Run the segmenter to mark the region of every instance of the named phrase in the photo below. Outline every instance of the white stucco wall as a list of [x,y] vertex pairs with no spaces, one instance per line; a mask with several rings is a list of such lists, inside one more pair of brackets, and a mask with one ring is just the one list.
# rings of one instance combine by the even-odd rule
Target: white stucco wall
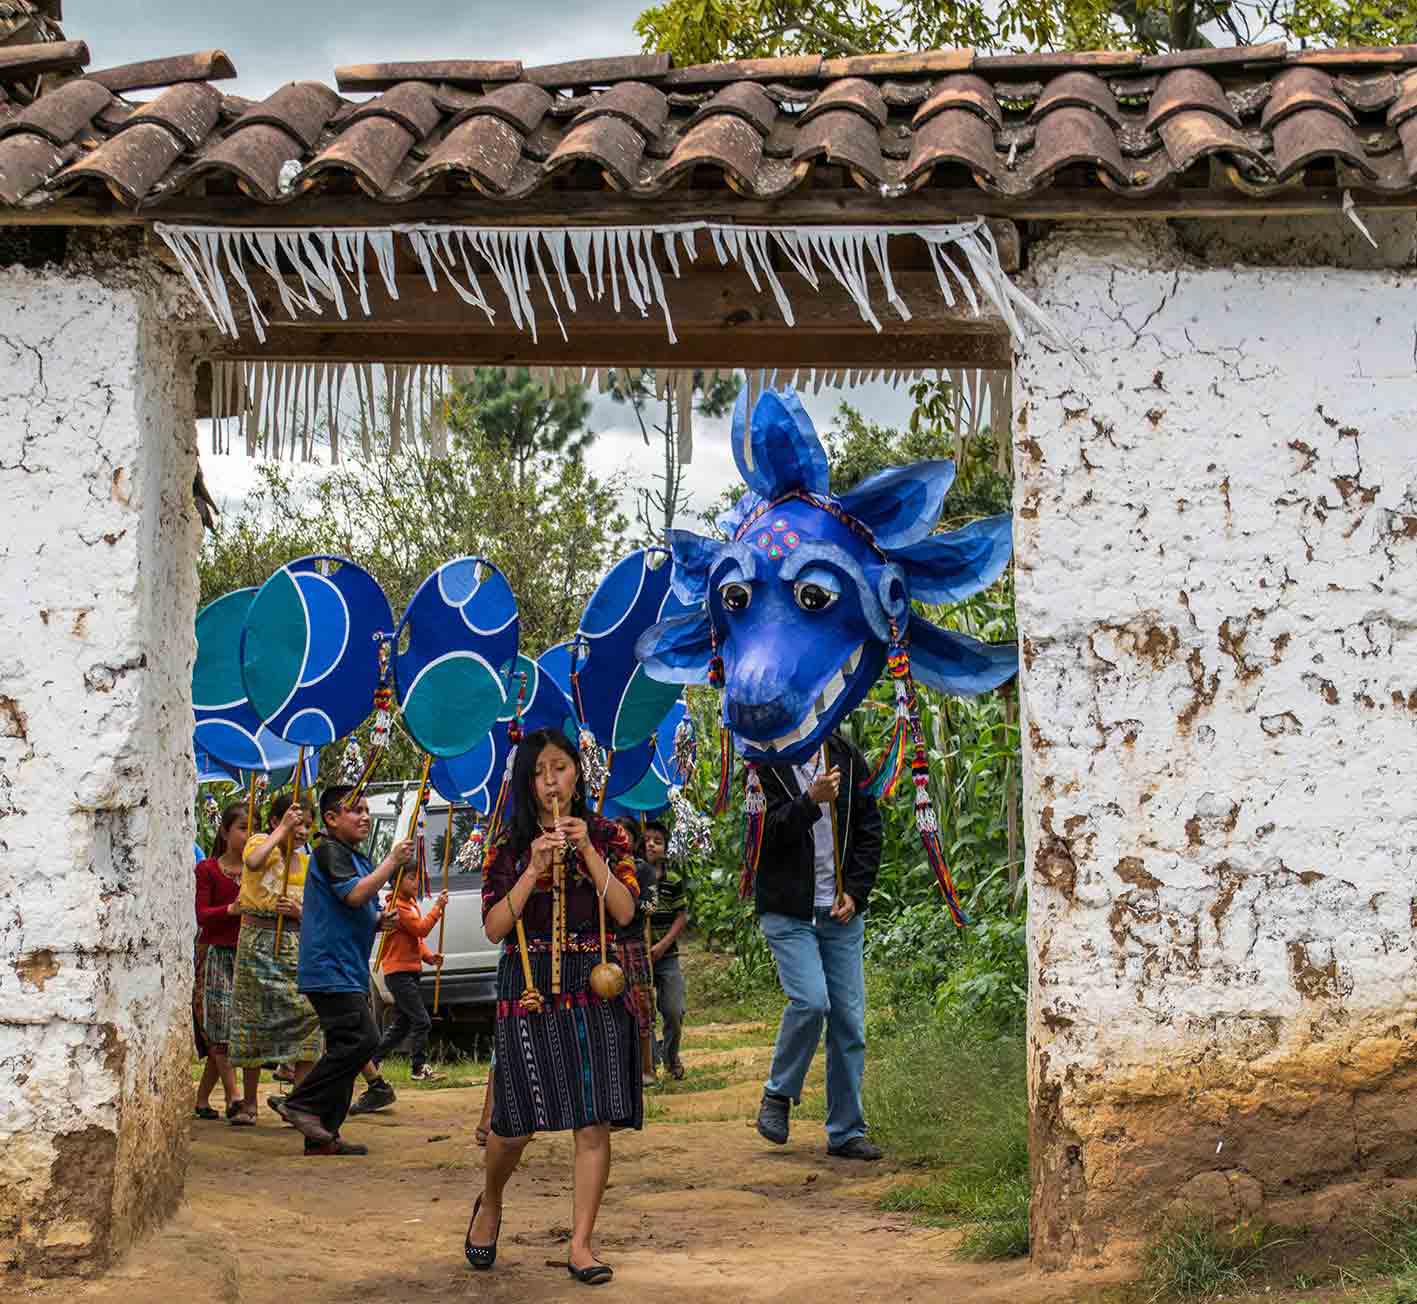
[[191,494],[195,455],[192,382],[170,330],[171,309],[139,275],[100,280],[69,267],[35,270],[0,268],[0,922],[0,1257],[0,1265],[49,1272],[97,1267],[180,1195],[190,1101],[191,843],[190,673],[198,530]]
[[[1242,1215],[1303,1210],[1306,1193],[1340,1182],[1417,1173],[1417,880],[1417,274],[1410,270],[1209,266],[1192,261],[1164,226],[1063,230],[1031,248],[1023,285],[1077,343],[1093,374],[1066,354],[1037,348],[1019,363],[1015,393],[1016,539],[1031,907],[1031,1087],[1034,1103],[1035,1259],[1046,1266],[1099,1261],[1133,1249],[1180,1196]],[[1245,245],[1238,228],[1224,240],[1227,260]]]

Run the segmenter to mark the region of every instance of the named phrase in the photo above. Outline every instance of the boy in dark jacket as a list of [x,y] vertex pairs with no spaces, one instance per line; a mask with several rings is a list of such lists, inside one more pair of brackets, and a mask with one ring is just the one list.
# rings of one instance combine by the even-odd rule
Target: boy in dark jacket
[[[765,827],[755,886],[758,921],[776,960],[780,981],[789,1001],[780,1026],[757,1123],[761,1136],[780,1145],[788,1140],[790,1103],[800,1103],[802,1086],[825,1025],[827,1046],[826,1085],[828,1155],[874,1161],[882,1152],[867,1139],[861,1099],[865,1057],[864,913],[879,869],[882,841],[881,820],[874,798],[856,788],[869,772],[861,753],[834,733],[823,748],[801,766],[761,767],[760,776],[766,800]],[[835,845],[830,805],[836,805]]]

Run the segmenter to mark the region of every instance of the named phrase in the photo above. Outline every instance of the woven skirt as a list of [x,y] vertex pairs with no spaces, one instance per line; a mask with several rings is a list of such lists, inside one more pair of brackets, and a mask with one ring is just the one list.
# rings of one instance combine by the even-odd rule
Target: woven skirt
[[197,940],[194,947],[194,955],[195,961],[192,1006],[194,1044],[197,1058],[204,1059],[208,1056],[209,1049],[203,1028],[203,1002],[205,975],[205,958],[210,945]]
[[515,946],[504,950],[499,966],[492,1130],[500,1136],[515,1137],[539,1131],[561,1131],[597,1124],[638,1128],[644,1123],[638,1023],[628,985],[625,994],[608,1002],[589,992],[589,973],[599,961],[598,943],[573,945],[562,953],[562,994],[553,1001],[551,994],[551,957],[549,951],[534,948],[530,956],[534,983],[546,1000],[543,1011],[526,1013],[519,1004],[524,986],[520,960]]
[[616,955],[627,977],[627,992],[632,994],[633,1006],[638,1025],[638,1036],[650,1036],[653,1022],[652,1014],[653,988],[648,949],[641,937],[621,936],[615,942]]
[[229,1043],[231,1034],[236,948],[211,944],[207,950],[204,967],[202,1020],[205,1037],[209,1047],[221,1050]]
[[278,956],[274,950],[275,928],[262,916],[257,923],[244,917],[237,948],[229,1056],[234,1065],[254,1068],[268,1062],[293,1063],[317,1060],[323,1054],[324,1042],[313,1006],[297,989],[300,928],[284,927]]

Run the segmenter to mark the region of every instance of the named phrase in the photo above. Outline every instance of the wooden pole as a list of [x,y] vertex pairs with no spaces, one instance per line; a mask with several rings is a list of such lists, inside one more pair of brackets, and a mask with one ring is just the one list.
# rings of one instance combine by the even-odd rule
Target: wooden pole
[[[835,874],[835,906],[840,906],[844,896],[844,888],[840,842],[838,834],[838,816],[836,799],[832,799],[828,804],[831,829]],[[830,764],[827,745],[824,740],[822,747],[820,773],[824,778],[828,772]]]
[[[416,830],[419,813],[426,797],[432,761],[432,755],[426,753],[420,783],[405,840],[412,838]],[[381,934],[380,943],[375,962],[376,970],[381,964],[390,933],[386,931]],[[396,905],[406,866],[400,866],[395,880],[392,900]]]
[[[1006,763],[1005,797],[1006,805],[1009,906],[1013,906],[1018,889],[1020,870],[1018,862],[1018,847],[1019,837],[1017,803],[1017,787],[1018,779],[1013,755],[1011,753]],[[1005,744],[1009,744],[1008,734],[1017,722],[1017,700],[1013,692],[1006,687],[1004,693]]]
[[[449,869],[453,831],[453,805],[450,800],[443,858],[443,893],[449,890]],[[435,980],[435,992],[433,1006],[433,1014],[438,1012],[440,995],[442,964],[440,959]],[[445,936],[446,910],[445,905],[439,921],[438,950],[441,956]]]
[[[285,897],[288,893],[291,864],[295,853],[293,834],[286,838],[283,850],[283,869],[280,896]],[[301,800],[305,748],[303,744],[299,748],[294,777],[294,786],[292,802],[293,807],[299,806]],[[273,954],[279,956],[283,929],[284,915],[277,914]]]

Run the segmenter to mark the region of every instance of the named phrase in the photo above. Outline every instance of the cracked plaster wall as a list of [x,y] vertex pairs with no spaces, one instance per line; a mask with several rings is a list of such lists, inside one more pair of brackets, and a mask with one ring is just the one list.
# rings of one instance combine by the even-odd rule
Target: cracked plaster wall
[[[1046,1268],[1129,1258],[1164,1215],[1194,1202],[1227,1217],[1261,1216],[1319,1226],[1362,1208],[1353,1187],[1417,1176],[1417,881],[1417,275],[1410,269],[1244,266],[1243,234],[1227,233],[1223,268],[1198,263],[1165,227],[1062,229],[1032,248],[1024,286],[1080,347],[1094,374],[1065,354],[1038,348],[1019,363],[1015,420],[1015,526],[1030,889],[1030,1041],[1035,1261]],[[1303,232],[1311,257],[1324,233]]]
[[190,1104],[190,997],[192,940],[190,686],[199,530],[192,504],[195,445],[191,372],[174,332],[175,305],[128,260],[103,275],[99,257],[87,267],[0,268],[0,615],[7,637],[0,639],[0,1082],[0,1266],[12,1272],[51,1274],[96,1270],[175,1205],[181,1191]]

